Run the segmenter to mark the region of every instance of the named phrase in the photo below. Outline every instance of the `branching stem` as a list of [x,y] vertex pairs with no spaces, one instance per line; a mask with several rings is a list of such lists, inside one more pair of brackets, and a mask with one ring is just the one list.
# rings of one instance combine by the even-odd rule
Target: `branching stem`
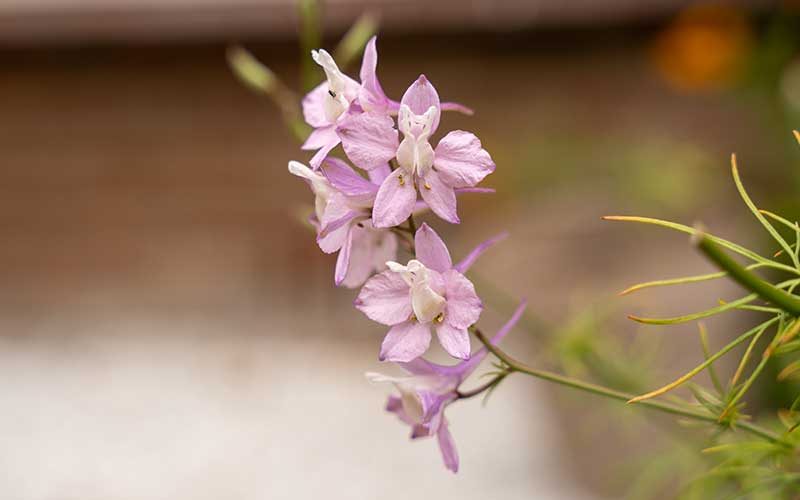
[[[496,357],[506,365],[509,373],[517,372],[597,395],[620,401],[628,402],[634,395],[568,377],[555,373],[534,368],[516,360],[494,345],[487,339],[479,329],[475,328],[473,332],[480,342]],[[718,417],[710,414],[701,413],[675,405],[658,401],[646,400],[637,404],[651,409],[700,421],[711,423],[718,425],[728,426],[718,421]],[[751,423],[742,421],[736,423],[736,426],[752,434],[772,442],[792,446],[775,433]]]

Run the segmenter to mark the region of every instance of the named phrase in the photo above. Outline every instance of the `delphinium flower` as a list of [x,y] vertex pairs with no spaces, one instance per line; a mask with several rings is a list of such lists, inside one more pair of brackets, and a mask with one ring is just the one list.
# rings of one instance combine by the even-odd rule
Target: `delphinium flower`
[[495,170],[495,164],[475,134],[458,130],[450,132],[442,138],[434,150],[429,141],[438,126],[442,109],[438,93],[423,74],[408,89],[401,100],[398,117],[398,129],[404,135],[401,142],[392,121],[383,116],[367,113],[350,117],[337,127],[346,154],[355,165],[368,171],[395,160],[398,166],[383,182],[377,194],[372,214],[374,227],[392,227],[400,224],[411,215],[419,192],[423,199],[438,216],[451,223],[458,223],[455,189],[473,187]]
[[317,86],[304,97],[302,104],[304,118],[314,129],[301,148],[305,150],[318,150],[309,163],[314,169],[318,168],[331,150],[339,144],[340,140],[336,130],[337,124],[344,120],[354,104],[353,113],[360,113],[366,111],[382,114],[389,113],[390,101],[382,90],[376,74],[377,60],[376,38],[372,37],[367,44],[364,52],[360,74],[361,84],[340,71],[332,56],[323,49],[312,51],[312,56],[315,62],[322,67],[326,76],[326,81]]
[[355,301],[355,306],[372,320],[391,327],[383,341],[380,351],[379,359],[388,361],[407,362],[423,354],[429,348],[432,326],[443,348],[454,357],[464,359],[469,358],[470,344],[468,328],[478,321],[482,307],[473,285],[463,274],[471,265],[480,253],[498,239],[482,244],[460,263],[453,265],[448,249],[436,232],[424,223],[417,231],[414,237],[416,256],[405,265],[394,262],[387,262],[388,269],[374,276],[367,281]]
[[[466,396],[459,392],[459,388],[466,378],[472,374],[487,354],[485,346],[468,359],[453,366],[444,366],[419,358],[409,362],[397,363],[408,375],[404,377],[394,377],[373,373],[366,374],[369,380],[376,382],[392,382],[399,391],[399,396],[393,395],[389,397],[386,408],[390,412],[396,414],[399,419],[410,426],[412,440],[436,435],[446,469],[458,472],[459,459],[444,411],[449,404]],[[510,319],[491,339],[492,344],[497,345],[515,325],[523,313],[525,306],[524,301],[516,310]]]
[[[309,163],[316,170],[334,147],[341,142],[339,127],[349,128],[353,122],[358,123],[357,117],[366,113],[374,120],[382,122],[383,126],[393,127],[393,120],[388,116],[396,114],[401,104],[388,98],[384,92],[377,77],[377,58],[376,37],[372,37],[366,45],[359,75],[361,82],[357,82],[342,72],[331,55],[323,49],[312,51],[312,58],[324,71],[326,80],[309,92],[302,101],[302,108],[305,121],[314,129],[300,149],[316,151]],[[472,114],[472,110],[458,103],[441,103],[441,109],[458,111],[467,114]]]
[[[379,185],[362,177],[344,162],[334,158],[327,158],[318,172],[296,161],[289,162],[289,172],[306,180],[315,195],[315,211],[311,218],[311,222],[317,230],[317,243],[325,253],[339,252],[334,273],[335,284],[353,288],[362,285],[370,275],[386,268],[385,263],[396,258],[398,244],[396,235],[387,229],[375,229],[370,218],[370,210]],[[380,181],[387,171],[382,174],[378,169],[372,172],[373,178]]]

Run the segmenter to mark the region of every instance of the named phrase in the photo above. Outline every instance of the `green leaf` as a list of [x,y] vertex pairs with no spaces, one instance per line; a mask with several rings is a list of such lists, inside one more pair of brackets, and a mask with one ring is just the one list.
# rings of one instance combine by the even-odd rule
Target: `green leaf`
[[[748,249],[724,239],[715,236],[710,234],[706,234],[707,237],[717,244],[756,262],[760,262],[769,267],[780,269],[793,274],[800,274],[800,270],[795,268],[766,258]],[[663,220],[652,218],[633,216],[604,216],[603,220],[636,222],[654,225],[664,227],[683,232],[690,235],[694,235],[698,233],[696,229],[685,225]]]
[[752,336],[757,334],[759,331],[767,328],[778,320],[778,318],[773,318],[744,333],[729,343],[713,355],[709,357],[702,363],[690,371],[673,382],[646,394],[632,398],[629,402],[636,402],[651,398],[667,392],[679,386],[704,370],[715,361],[740,344]]
[[768,221],[764,217],[754,203],[750,198],[745,189],[739,175],[735,155],[731,155],[731,169],[734,181],[741,197],[756,218],[768,232],[777,242],[791,257],[796,268],[800,268],[800,264],[796,258],[794,253],[786,241]]

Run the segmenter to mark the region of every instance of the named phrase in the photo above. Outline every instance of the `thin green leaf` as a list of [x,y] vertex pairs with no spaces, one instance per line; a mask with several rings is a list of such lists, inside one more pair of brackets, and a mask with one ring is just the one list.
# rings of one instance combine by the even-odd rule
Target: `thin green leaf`
[[742,374],[755,346],[762,335],[770,325],[767,324],[761,328],[760,328],[749,344],[729,384],[732,390],[733,390]]
[[[707,338],[707,330],[704,323],[700,322],[698,326],[701,343],[705,359],[708,361],[711,356]],[[713,361],[710,361],[708,367],[709,376],[715,388],[720,396],[723,395],[724,391],[717,375]]]
[[743,200],[756,218],[781,247],[791,256],[795,267],[800,269],[800,264],[794,253],[786,241],[766,219],[756,206],[747,193],[740,178],[736,161],[735,154],[731,156],[731,171],[738,191]]
[[[721,278],[726,276],[728,272],[722,271],[719,272],[686,277],[652,281],[636,284],[631,286],[619,293],[620,296],[629,294],[646,288],[662,286],[666,286],[701,282]],[[745,268],[749,269],[754,269],[765,266],[765,263],[760,262],[749,265]]]
[[[762,263],[766,266],[786,271],[795,274],[800,274],[800,270],[792,267],[766,258],[748,249],[729,241],[710,234],[706,234],[707,237],[717,244],[754,261]],[[603,220],[636,222],[654,225],[668,228],[682,232],[690,235],[694,235],[698,233],[696,229],[685,225],[668,221],[652,218],[633,216],[604,216]]]
[[709,365],[746,340],[759,332],[759,329],[766,329],[779,318],[773,318],[744,333],[729,343],[713,355],[709,357],[702,363],[675,381],[649,393],[631,399],[629,403],[640,401],[654,397],[669,391],[679,386],[689,380],[702,371]]

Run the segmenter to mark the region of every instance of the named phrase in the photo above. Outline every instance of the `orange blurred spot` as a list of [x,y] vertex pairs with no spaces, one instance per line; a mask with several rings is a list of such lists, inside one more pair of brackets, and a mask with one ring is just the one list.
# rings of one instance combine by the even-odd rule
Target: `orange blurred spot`
[[741,11],[728,6],[714,5],[699,5],[686,8],[656,39],[652,51],[652,58],[661,75],[671,84],[678,89],[691,91],[724,87],[735,79],[742,70],[752,44],[752,34],[746,18]]

